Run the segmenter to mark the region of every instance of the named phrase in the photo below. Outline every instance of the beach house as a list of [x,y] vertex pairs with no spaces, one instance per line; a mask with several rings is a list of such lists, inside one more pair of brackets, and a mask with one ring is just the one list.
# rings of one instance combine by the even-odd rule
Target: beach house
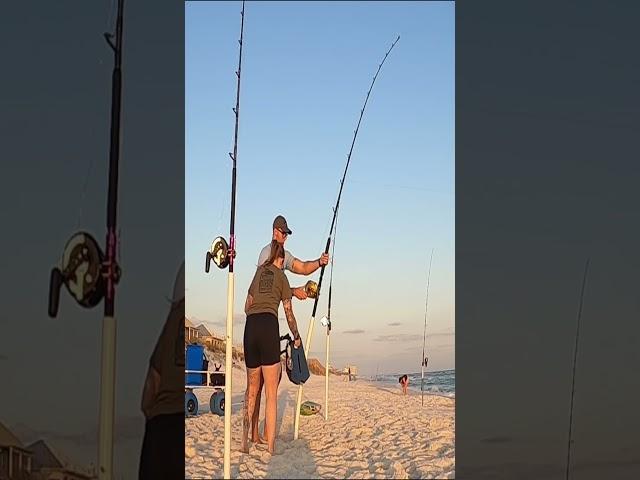
[[204,324],[199,324],[196,328],[198,339],[204,344],[212,348],[212,344],[214,339],[213,335],[211,333]]
[[48,443],[43,440],[38,440],[27,447],[33,454],[32,465],[34,473],[32,473],[31,480],[90,480],[97,478],[94,472],[86,471],[78,466],[71,461],[59,452],[53,449]]
[[199,337],[199,332],[188,318],[185,318],[185,335],[184,337],[186,345],[192,343]]
[[0,421],[0,479],[5,480],[31,480],[32,459],[33,455],[15,435],[4,425]]

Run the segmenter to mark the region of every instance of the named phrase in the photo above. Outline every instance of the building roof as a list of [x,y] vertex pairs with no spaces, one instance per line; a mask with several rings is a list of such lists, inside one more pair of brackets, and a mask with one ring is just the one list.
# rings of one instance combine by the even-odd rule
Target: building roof
[[6,447],[10,446],[14,446],[23,449],[25,448],[23,443],[4,425],[0,421],[0,446]]
[[211,332],[210,332],[204,324],[200,324],[196,329],[200,332],[201,336],[212,336]]
[[54,448],[45,440],[41,439],[27,446],[34,454],[34,462],[38,468],[44,468],[63,469],[68,472],[78,475],[88,477],[90,476],[90,472],[86,469],[80,467],[74,463],[71,459]]
[[185,327],[191,328],[195,328],[193,323],[187,318],[185,318]]

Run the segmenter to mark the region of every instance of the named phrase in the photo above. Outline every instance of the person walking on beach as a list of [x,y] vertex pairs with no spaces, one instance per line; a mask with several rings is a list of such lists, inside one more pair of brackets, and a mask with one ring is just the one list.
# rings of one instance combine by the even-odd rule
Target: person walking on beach
[[400,384],[404,395],[407,395],[408,384],[409,384],[408,376],[405,374],[399,378],[399,382]]
[[[292,292],[287,278],[282,269],[285,258],[284,246],[274,239],[271,244],[271,254],[257,269],[248,291],[245,306],[246,320],[243,341],[247,378],[247,385],[243,410],[243,433],[241,445],[241,452],[248,453],[248,437],[250,427],[254,436],[257,432],[253,428],[254,413],[259,407],[258,402],[262,378],[266,394],[265,435],[269,453],[275,454],[275,436],[277,412],[277,391],[281,374],[280,341],[278,318],[279,303],[282,302],[289,328],[293,336],[295,348],[301,348],[301,341],[292,307]],[[253,437],[254,442],[260,439]]]

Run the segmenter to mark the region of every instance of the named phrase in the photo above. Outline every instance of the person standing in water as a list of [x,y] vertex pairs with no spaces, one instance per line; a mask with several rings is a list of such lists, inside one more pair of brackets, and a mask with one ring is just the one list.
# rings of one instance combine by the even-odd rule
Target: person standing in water
[[399,378],[399,382],[400,384],[404,395],[407,395],[408,384],[409,384],[408,376],[405,374]]

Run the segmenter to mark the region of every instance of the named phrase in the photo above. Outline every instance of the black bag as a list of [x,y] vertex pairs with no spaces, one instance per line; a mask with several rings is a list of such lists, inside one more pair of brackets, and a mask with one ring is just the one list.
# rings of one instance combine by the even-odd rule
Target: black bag
[[210,373],[210,386],[224,386],[225,384],[225,373],[221,372],[212,372],[214,373]]
[[287,340],[287,346],[281,353],[285,353],[286,365],[286,371],[290,381],[297,385],[304,384],[309,379],[310,374],[304,351],[303,345],[295,349],[294,342],[289,334],[280,337],[280,340]]

